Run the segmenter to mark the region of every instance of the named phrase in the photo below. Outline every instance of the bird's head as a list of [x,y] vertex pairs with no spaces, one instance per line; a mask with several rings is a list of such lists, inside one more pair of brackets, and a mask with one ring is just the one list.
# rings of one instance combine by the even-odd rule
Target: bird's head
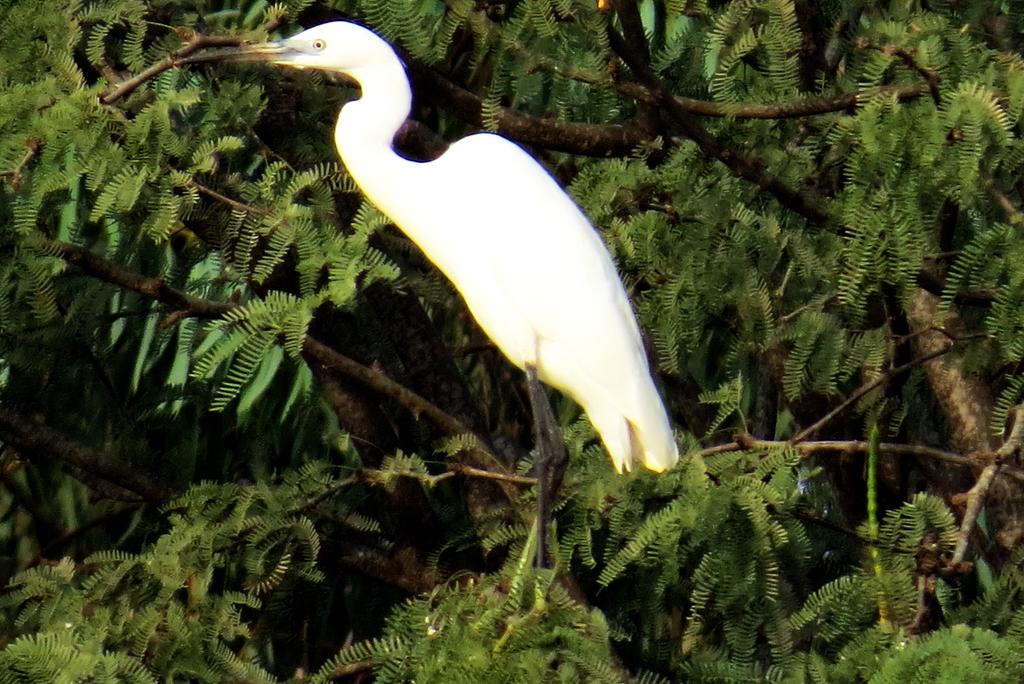
[[300,69],[316,69],[347,74],[352,74],[362,69],[395,62],[397,57],[390,45],[372,31],[356,24],[343,21],[335,21],[311,28],[289,38],[272,42],[245,45],[217,51],[206,58],[219,61],[240,62],[260,61]]

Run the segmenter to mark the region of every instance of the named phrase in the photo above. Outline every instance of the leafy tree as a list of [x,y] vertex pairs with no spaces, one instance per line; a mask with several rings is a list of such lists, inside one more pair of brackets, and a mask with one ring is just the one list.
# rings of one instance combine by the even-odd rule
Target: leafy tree
[[[1019,2],[808,2],[804,0],[392,0],[254,1],[0,0],[0,455],[0,682],[569,681],[1006,682],[1024,679],[1024,502],[1019,454],[1024,428],[1024,65]],[[401,49],[415,87],[416,109],[395,143],[410,158],[432,159],[452,140],[478,129],[496,130],[526,146],[570,189],[613,252],[640,316],[685,456],[671,473],[616,475],[576,405],[553,396],[571,461],[555,512],[555,569],[535,571],[533,441],[523,379],[485,339],[448,283],[356,190],[331,149],[336,109],[358,93],[322,75],[218,64],[183,65],[188,55],[341,17],[369,24]]]

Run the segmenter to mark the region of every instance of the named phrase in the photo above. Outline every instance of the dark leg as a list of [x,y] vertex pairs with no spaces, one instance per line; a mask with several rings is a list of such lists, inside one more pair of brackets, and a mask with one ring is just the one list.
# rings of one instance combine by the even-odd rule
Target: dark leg
[[567,462],[567,453],[547,396],[534,367],[526,364],[527,383],[539,453],[537,462],[536,473],[538,483],[537,568],[547,567],[547,530],[552,508],[563,478]]

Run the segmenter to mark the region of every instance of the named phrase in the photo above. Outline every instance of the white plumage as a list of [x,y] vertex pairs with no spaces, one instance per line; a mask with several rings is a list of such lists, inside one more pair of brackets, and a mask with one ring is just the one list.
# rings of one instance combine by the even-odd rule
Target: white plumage
[[636,459],[655,472],[674,466],[679,456],[666,413],[652,381],[636,320],[607,250],[582,212],[543,167],[518,145],[496,134],[480,133],[459,140],[434,162],[415,162],[401,157],[391,148],[394,135],[408,115],[412,97],[402,63],[388,43],[369,30],[349,22],[333,22],[315,27],[283,41],[242,48],[249,57],[298,68],[312,68],[342,73],[359,82],[363,96],[341,108],[334,139],[345,167],[367,198],[407,234],[458,289],[482,329],[517,367],[534,366],[541,380],[569,395],[582,406],[602,439],[617,471],[629,470]]

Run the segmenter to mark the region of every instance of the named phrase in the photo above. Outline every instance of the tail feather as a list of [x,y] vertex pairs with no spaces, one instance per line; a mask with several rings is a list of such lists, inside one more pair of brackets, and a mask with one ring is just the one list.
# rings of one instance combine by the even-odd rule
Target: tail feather
[[678,462],[678,449],[670,428],[666,424],[667,436],[664,429],[649,432],[645,435],[646,439],[640,437],[640,432],[634,423],[628,419],[625,419],[630,433],[633,457],[638,459],[651,471],[659,473],[671,468]]
[[655,395],[656,401],[640,419],[625,416],[619,408],[612,406],[593,406],[585,407],[587,414],[601,438],[610,456],[615,468],[619,473],[631,471],[634,461],[638,461],[647,468],[655,472],[661,472],[674,466],[678,460],[678,450],[667,416],[659,398]]

